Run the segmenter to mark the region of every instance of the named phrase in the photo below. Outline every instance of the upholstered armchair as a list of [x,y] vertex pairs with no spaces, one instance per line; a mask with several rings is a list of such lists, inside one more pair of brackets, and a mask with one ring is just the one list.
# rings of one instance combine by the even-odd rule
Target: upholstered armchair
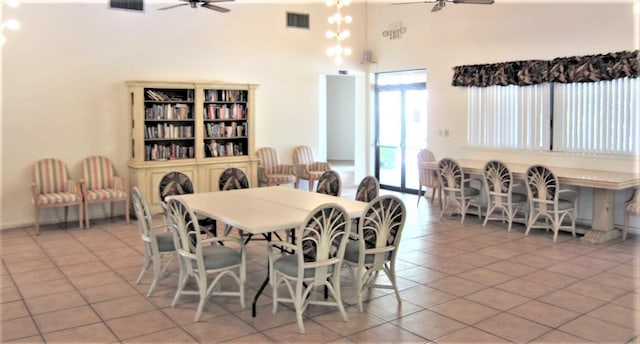
[[68,206],[78,206],[79,227],[82,228],[83,217],[81,189],[77,182],[70,179],[67,167],[61,160],[53,159],[45,159],[35,162],[33,170],[33,180],[31,188],[32,192],[32,201],[34,205],[36,234],[40,235],[39,220],[39,213],[41,208],[49,208],[64,207],[64,222],[67,223],[68,211]]
[[258,178],[259,186],[271,186],[285,184],[295,184],[297,179],[294,173],[292,165],[281,164],[279,156],[276,150],[270,147],[265,147],[257,150],[256,154],[259,159],[258,174]]
[[113,218],[113,202],[124,202],[126,222],[130,224],[130,218],[129,211],[130,205],[128,188],[128,183],[126,179],[115,175],[113,166],[111,162],[108,158],[100,156],[92,156],[83,160],[82,165],[82,171],[83,175],[82,186],[84,201],[85,217],[86,227],[90,228],[90,220],[89,205],[97,203],[110,203],[110,214]]
[[[418,161],[419,177],[418,204],[423,194],[426,199],[426,193],[428,188],[432,189],[431,203],[433,202],[437,193],[441,208],[442,206],[442,189],[438,175],[438,171],[434,169],[431,169],[424,165],[424,163],[436,161],[434,153],[426,148],[419,151],[417,157]],[[425,188],[424,194],[422,191],[423,185]]]
[[295,148],[294,153],[294,170],[296,177],[296,189],[299,185],[299,180],[308,180],[309,184],[309,191],[313,191],[314,182],[319,179],[323,172],[330,170],[332,166],[327,162],[319,162],[314,160],[313,152],[311,148],[303,145]]

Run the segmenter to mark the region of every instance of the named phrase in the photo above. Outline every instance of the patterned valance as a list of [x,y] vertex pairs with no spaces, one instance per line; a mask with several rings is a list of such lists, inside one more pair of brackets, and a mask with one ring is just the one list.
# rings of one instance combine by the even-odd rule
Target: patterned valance
[[452,86],[468,86],[484,87],[496,85],[515,85],[522,86],[538,84],[548,82],[569,83],[592,82],[610,80],[627,77],[635,78],[640,76],[640,63],[639,50],[604,54],[556,58],[552,60],[535,60],[507,62],[490,64],[458,66],[454,67]]

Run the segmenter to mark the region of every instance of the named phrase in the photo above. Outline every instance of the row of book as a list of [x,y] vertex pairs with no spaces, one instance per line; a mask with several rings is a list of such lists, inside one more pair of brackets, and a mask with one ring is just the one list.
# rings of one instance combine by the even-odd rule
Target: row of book
[[184,104],[155,104],[145,108],[145,119],[153,120],[157,120],[161,119],[166,120],[184,120],[191,119],[190,114],[190,109],[188,105]]
[[167,160],[186,159],[190,159],[194,158],[195,154],[194,147],[177,144],[162,145],[158,144],[151,145],[145,145],[145,160],[149,161],[158,160]]
[[232,156],[236,156],[247,155],[244,151],[242,142],[234,143],[230,142],[224,143],[219,143],[212,139],[209,144],[205,144],[205,153],[206,157],[215,157]]
[[216,102],[214,101],[227,102],[246,102],[248,97],[248,92],[245,90],[205,90],[205,101],[211,101]]
[[239,104],[206,104],[204,108],[204,120],[221,119],[247,119],[247,109],[245,105]]
[[167,123],[159,123],[156,125],[145,125],[145,139],[172,139],[176,138],[183,139],[193,138],[193,126],[189,125],[175,125]]
[[239,124],[235,122],[229,123],[205,123],[205,133],[207,137],[212,138],[216,138],[243,137],[246,135],[248,127],[246,122]]
[[173,93],[169,90],[161,91],[157,89],[145,89],[146,100],[155,101],[191,101],[193,98],[193,90],[173,90]]

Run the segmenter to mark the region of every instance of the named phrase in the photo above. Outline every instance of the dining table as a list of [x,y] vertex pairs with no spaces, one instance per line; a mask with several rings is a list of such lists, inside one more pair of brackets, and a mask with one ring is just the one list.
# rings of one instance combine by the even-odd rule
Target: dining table
[[[620,172],[566,167],[542,164],[555,174],[560,184],[569,185],[577,187],[593,188],[592,213],[592,219],[591,228],[584,233],[582,240],[592,243],[603,243],[621,236],[619,231],[614,228],[614,211],[615,207],[614,192],[620,190],[640,186],[640,172]],[[456,160],[466,174],[482,176],[484,166],[487,161],[471,159]],[[515,179],[526,180],[526,171],[533,164],[514,163],[502,161],[510,170]],[[437,170],[438,161],[423,162],[420,167]]]
[[[198,215],[205,216],[250,234],[264,234],[267,240],[271,240],[271,234],[281,230],[289,230],[299,227],[304,221],[312,210],[323,204],[332,203],[342,206],[351,218],[360,218],[368,203],[342,197],[338,197],[284,186],[263,187],[168,196],[168,199],[174,198],[182,200]],[[259,297],[268,283],[268,271],[267,277],[255,295],[252,304],[252,316],[256,317],[256,305]]]

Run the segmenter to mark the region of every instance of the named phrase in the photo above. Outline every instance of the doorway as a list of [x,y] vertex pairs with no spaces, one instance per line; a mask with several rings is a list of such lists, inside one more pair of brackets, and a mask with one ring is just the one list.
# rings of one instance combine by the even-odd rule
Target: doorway
[[426,147],[427,139],[427,104],[426,73],[425,69],[405,71],[377,73],[375,78],[376,92],[376,157],[375,164],[376,176],[379,180],[382,188],[403,192],[416,192],[419,186],[417,160],[417,155],[420,149]]

